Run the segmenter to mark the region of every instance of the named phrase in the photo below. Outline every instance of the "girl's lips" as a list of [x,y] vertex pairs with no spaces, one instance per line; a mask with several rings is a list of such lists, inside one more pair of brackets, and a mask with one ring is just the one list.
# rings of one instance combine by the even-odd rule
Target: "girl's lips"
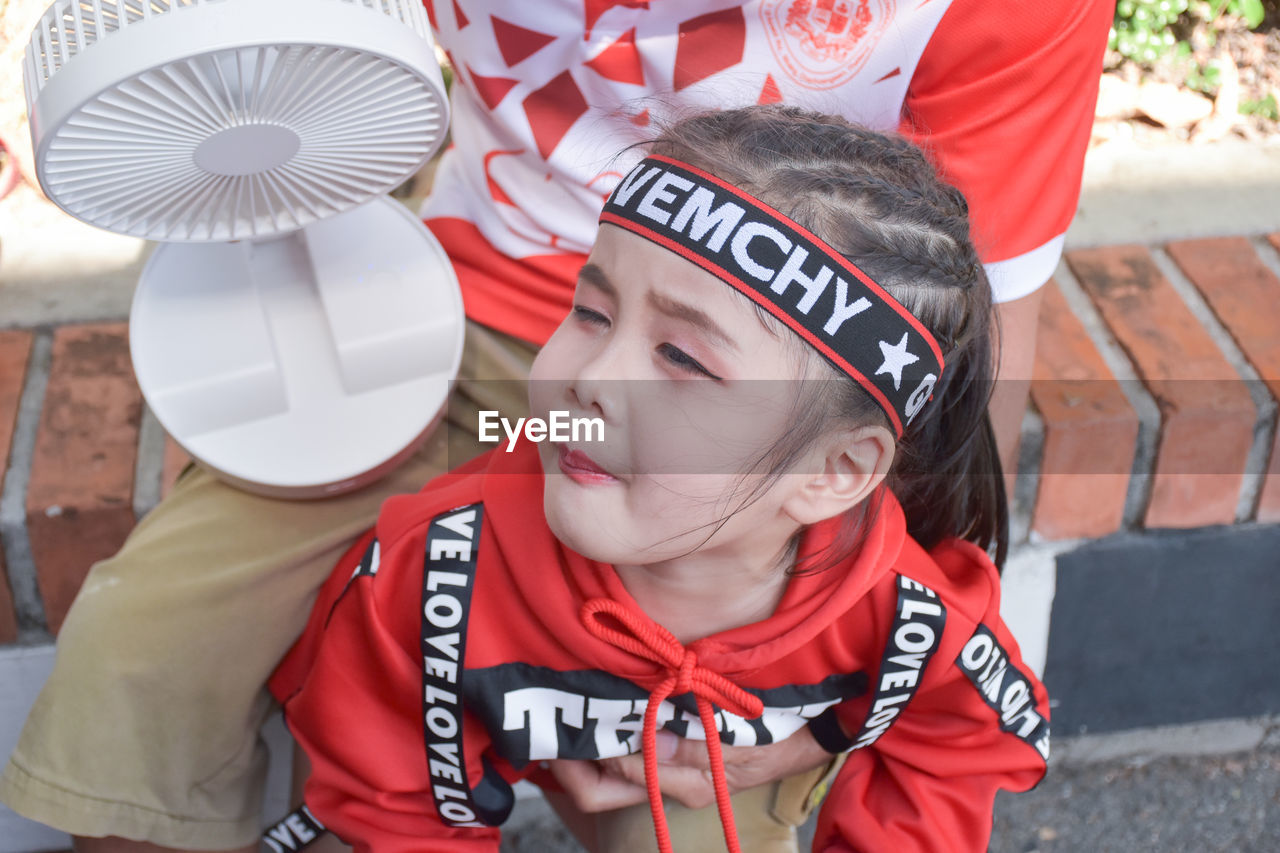
[[562,446],[558,450],[558,462],[560,470],[571,479],[582,485],[617,482],[617,478],[599,466],[587,455],[579,450],[569,450]]

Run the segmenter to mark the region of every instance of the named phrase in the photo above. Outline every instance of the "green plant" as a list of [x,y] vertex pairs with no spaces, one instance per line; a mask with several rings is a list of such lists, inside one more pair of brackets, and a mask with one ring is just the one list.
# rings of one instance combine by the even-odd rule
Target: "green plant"
[[1221,69],[1219,65],[1211,61],[1202,66],[1193,64],[1186,73],[1184,79],[1184,84],[1189,88],[1207,95],[1212,95],[1216,93],[1221,83]]
[[1266,13],[1262,0],[1208,0],[1209,12],[1209,20],[1214,22],[1224,11],[1233,16],[1241,18],[1245,21],[1249,29],[1256,29],[1264,20]]
[[[1188,10],[1189,0],[1118,0],[1109,39],[1109,48],[1134,61],[1148,65],[1154,62],[1167,53],[1178,41],[1172,27],[1175,21]],[[1243,0],[1218,0],[1218,2],[1243,2]]]
[[1269,93],[1266,97],[1258,100],[1247,100],[1240,103],[1238,112],[1244,115],[1256,115],[1272,121],[1280,121],[1280,106],[1274,93]]
[[1224,15],[1242,20],[1251,31],[1264,24],[1269,12],[1274,13],[1280,9],[1279,0],[1154,0],[1118,0],[1109,39],[1109,48],[1130,60],[1149,67],[1173,50],[1175,58],[1185,58],[1193,52],[1188,38],[1192,29],[1200,22],[1207,25],[1207,36],[1211,45],[1216,40],[1220,20]]

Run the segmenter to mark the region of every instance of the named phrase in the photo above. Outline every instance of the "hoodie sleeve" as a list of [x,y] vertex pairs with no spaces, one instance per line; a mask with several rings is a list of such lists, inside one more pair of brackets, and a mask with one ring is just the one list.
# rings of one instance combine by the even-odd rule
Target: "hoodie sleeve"
[[453,777],[470,788],[485,775],[480,757],[490,745],[483,727],[470,718],[461,721],[464,759],[447,766],[449,755],[432,763],[424,741],[424,656],[419,649],[421,621],[417,603],[422,592],[425,525],[384,547],[369,535],[341,560],[322,593],[306,632],[273,678],[271,687],[283,704],[288,727],[311,761],[312,770],[305,789],[306,805],[327,828],[358,851],[387,853],[497,853],[500,831],[488,826],[446,826],[437,809],[431,779]]
[[853,751],[838,775],[820,814],[813,850],[828,853],[890,850],[908,852],[954,853],[987,850],[997,789],[1024,791],[1037,784],[1045,772],[1049,747],[1048,698],[1044,687],[1022,661],[1016,642],[999,617],[999,578],[985,554],[967,542],[945,545],[931,555],[951,578],[968,576],[964,585],[947,596],[948,614],[942,642],[921,679],[919,689],[893,726],[872,745]]

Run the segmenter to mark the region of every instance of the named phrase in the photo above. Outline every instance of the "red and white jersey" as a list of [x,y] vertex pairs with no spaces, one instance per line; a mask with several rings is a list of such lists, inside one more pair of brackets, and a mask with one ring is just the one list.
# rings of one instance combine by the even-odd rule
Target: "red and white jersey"
[[641,153],[622,149],[655,136],[662,124],[694,111],[780,101],[845,117],[875,129],[900,129],[928,149],[944,177],[964,191],[971,206],[975,237],[1000,301],[1026,295],[1048,279],[1060,255],[1063,235],[1074,212],[1112,4],[1098,1],[1024,4],[1012,15],[1005,5],[979,0],[606,0],[425,0],[436,35],[455,67],[451,150],[444,157],[424,216],[459,263],[468,313],[475,320],[533,341],[543,342],[567,312],[576,268],[593,241],[602,200]]

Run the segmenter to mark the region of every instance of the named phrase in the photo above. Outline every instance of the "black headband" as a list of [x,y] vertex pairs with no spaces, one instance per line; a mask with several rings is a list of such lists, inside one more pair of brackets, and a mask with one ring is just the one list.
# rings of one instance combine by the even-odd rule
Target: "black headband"
[[670,158],[654,155],[645,159],[623,178],[606,202],[599,221],[621,227],[681,255],[740,291],[796,332],[841,371],[859,382],[884,410],[898,435],[927,402],[945,364],[937,343],[923,324],[855,265],[809,231],[771,207],[706,172]]

